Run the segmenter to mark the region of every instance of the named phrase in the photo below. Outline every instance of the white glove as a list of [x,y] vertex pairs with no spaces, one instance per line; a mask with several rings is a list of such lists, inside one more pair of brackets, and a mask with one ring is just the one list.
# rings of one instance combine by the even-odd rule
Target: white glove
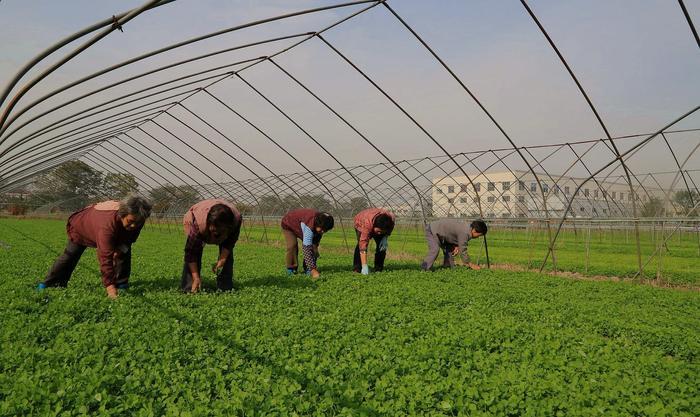
[[363,265],[361,271],[362,275],[368,275],[369,273],[369,268],[367,264]]

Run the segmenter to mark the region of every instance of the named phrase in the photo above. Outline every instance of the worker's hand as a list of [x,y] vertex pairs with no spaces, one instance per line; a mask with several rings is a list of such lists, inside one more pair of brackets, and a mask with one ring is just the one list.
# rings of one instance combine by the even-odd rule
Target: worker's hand
[[219,259],[216,263],[212,265],[212,272],[216,274],[221,269],[222,269],[226,261],[226,259]]
[[193,275],[192,279],[192,283],[191,292],[193,293],[197,293],[199,290],[201,286],[201,278],[198,274],[197,276]]
[[115,285],[110,285],[106,287],[106,291],[107,295],[110,299],[116,299],[118,296],[118,291]]
[[471,269],[475,270],[479,270],[482,268],[478,265],[473,263],[469,263],[468,265]]
[[309,272],[311,272],[311,275],[312,279],[316,279],[320,277],[320,274],[318,270],[317,269],[313,269]]
[[451,252],[452,256],[457,256],[459,253],[459,247],[457,246],[458,247],[454,247],[454,248]]
[[363,264],[365,265],[362,265],[361,274],[364,275],[368,275],[369,273],[369,268],[367,264]]

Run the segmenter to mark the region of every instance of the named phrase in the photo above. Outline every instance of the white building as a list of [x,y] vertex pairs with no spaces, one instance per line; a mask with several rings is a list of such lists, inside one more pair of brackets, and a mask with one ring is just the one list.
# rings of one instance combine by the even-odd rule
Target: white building
[[[432,215],[438,217],[479,217],[479,201],[485,218],[505,217],[545,217],[547,211],[550,217],[562,217],[569,201],[573,199],[568,217],[632,217],[632,199],[635,198],[638,214],[651,199],[658,198],[669,213],[674,211],[661,188],[640,187],[636,185],[633,196],[627,183],[619,178],[603,182],[594,180],[587,181],[575,195],[577,187],[584,183],[584,179],[564,176],[552,176],[542,173],[536,174],[541,184],[541,189],[534,175],[528,171],[508,171],[487,173],[470,176],[472,183],[464,176],[458,176],[434,178],[432,182]],[[543,202],[546,201],[546,212]]]

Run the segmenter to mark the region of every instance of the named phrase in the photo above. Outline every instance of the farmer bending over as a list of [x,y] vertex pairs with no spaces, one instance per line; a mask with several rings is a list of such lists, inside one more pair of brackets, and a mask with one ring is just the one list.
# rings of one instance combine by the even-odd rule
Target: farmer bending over
[[233,204],[221,199],[209,199],[200,202],[192,206],[184,215],[183,224],[187,240],[185,245],[184,264],[181,280],[181,291],[196,293],[201,288],[201,265],[203,250],[206,243],[219,245],[219,256],[211,271],[217,274],[217,289],[227,291],[233,289],[233,249],[239,237],[242,221],[242,216]]
[[394,214],[386,210],[378,208],[368,208],[358,213],[354,218],[354,225],[358,242],[354,251],[353,268],[354,272],[360,272],[364,275],[369,274],[369,268],[367,262],[367,250],[370,239],[374,239],[376,246],[374,261],[374,270],[378,272],[382,271],[384,267],[384,263],[388,246],[388,237],[393,230],[395,223],[395,218]]
[[118,289],[127,289],[131,266],[131,246],[137,239],[141,230],[150,214],[152,205],[144,197],[130,196],[122,201],[107,201],[88,206],[72,214],[69,218],[66,226],[68,241],[63,253],[54,263],[45,280],[39,284],[39,289],[50,287],[66,287],[73,271],[87,246],[96,248],[103,284],[109,297],[115,299],[118,295]]
[[472,269],[479,270],[480,268],[477,264],[471,263],[467,250],[468,241],[474,238],[477,238],[487,233],[487,225],[481,220],[475,220],[469,225],[456,219],[442,219],[429,223],[425,228],[425,234],[429,250],[421,266],[421,270],[430,270],[438,255],[439,250],[442,249],[444,256],[443,266],[452,268],[455,266],[454,259],[456,255],[461,253],[463,263]]
[[318,247],[323,234],[332,229],[334,225],[334,219],[329,213],[321,212],[308,208],[300,208],[288,212],[282,219],[281,224],[282,230],[286,243],[286,262],[287,274],[291,275],[296,273],[298,269],[298,244],[297,239],[302,239],[303,265],[304,271],[309,274],[314,278],[318,278],[320,274],[317,268],[316,261],[319,255]]

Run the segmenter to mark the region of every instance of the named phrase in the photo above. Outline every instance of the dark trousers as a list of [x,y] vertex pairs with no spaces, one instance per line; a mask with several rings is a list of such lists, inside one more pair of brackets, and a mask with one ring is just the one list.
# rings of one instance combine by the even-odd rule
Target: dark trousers
[[[382,271],[384,267],[384,263],[386,256],[386,251],[379,251],[379,244],[383,237],[384,236],[374,236],[373,238],[375,242],[374,270],[374,271],[378,272]],[[359,242],[360,232],[355,229],[358,242],[355,248],[354,254],[353,265],[353,270],[356,272],[360,272],[362,267],[360,255]]]
[[[224,291],[229,291],[233,289],[233,252],[231,252],[223,267],[217,275],[217,289]],[[181,278],[181,290],[188,293],[191,292],[192,286],[192,275],[186,262],[185,261]],[[197,268],[201,275],[201,253],[197,261]],[[219,245],[219,254],[224,249]]]
[[[58,257],[49,271],[44,282],[47,287],[66,287],[71,276],[86,248],[85,246],[79,245],[69,240],[68,241],[63,253]],[[128,283],[131,267],[131,251],[129,246],[129,250],[125,253],[118,252],[114,259],[114,273],[117,278],[116,285],[122,288],[128,287]]]
[[455,267],[454,257],[451,252],[455,249],[455,245],[446,244],[442,245],[437,235],[433,234],[429,225],[426,225],[425,230],[425,234],[428,245],[428,253],[420,267],[424,270],[427,270],[431,268],[439,253],[441,248],[443,252],[443,267]]

